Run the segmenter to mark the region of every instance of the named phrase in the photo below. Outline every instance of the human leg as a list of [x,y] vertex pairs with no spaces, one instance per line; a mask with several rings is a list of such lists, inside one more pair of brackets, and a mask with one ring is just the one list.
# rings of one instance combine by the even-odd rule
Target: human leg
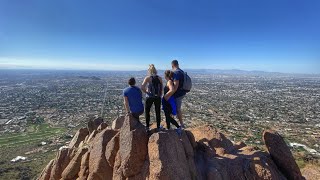
[[146,127],[149,128],[150,124],[150,110],[153,103],[153,100],[151,98],[147,98],[145,104],[145,113],[146,123]]
[[182,105],[182,100],[184,97],[185,96],[180,96],[182,97],[179,97],[175,99],[176,101],[177,112],[177,116],[180,122],[180,125],[184,128],[183,118],[181,109]]
[[156,97],[154,101],[156,116],[157,128],[160,128],[161,116],[161,97]]

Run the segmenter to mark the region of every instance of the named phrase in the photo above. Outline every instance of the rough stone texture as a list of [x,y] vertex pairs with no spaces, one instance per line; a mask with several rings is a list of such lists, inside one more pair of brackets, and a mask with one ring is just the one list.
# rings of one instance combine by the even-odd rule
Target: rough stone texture
[[178,180],[179,179],[184,180],[193,179],[190,173],[187,159],[184,147],[177,134],[173,131],[165,132],[156,133],[151,136],[149,140],[148,147],[148,151],[150,162],[150,179],[172,179],[173,177]]
[[44,169],[40,175],[39,178],[39,180],[49,180],[50,178],[51,171],[54,163],[54,159],[52,159]]
[[77,148],[79,145],[81,141],[85,140],[86,136],[90,133],[89,132],[87,128],[82,128],[78,130],[71,141],[70,142],[68,147],[71,148]]
[[112,129],[121,129],[122,126],[125,119],[125,116],[121,116],[119,117],[112,122]]
[[93,142],[93,140],[97,134],[99,132],[96,130],[94,130],[88,137],[86,141],[87,144],[88,142],[88,144]]
[[167,130],[159,132],[151,131],[149,139],[144,127],[141,123],[130,116],[127,116],[120,130],[114,130],[105,128],[100,132],[94,130],[78,147],[73,149],[67,148],[58,152],[56,158],[47,165],[39,176],[39,180],[57,179],[66,180],[70,179],[85,180],[100,180],[104,179],[125,180],[161,179],[162,180],[176,179],[221,180],[270,180],[303,179],[299,170],[294,161],[289,149],[281,137],[274,132],[266,131],[263,135],[269,153],[260,151],[256,147],[247,146],[241,142],[233,144],[222,134],[210,126],[205,126],[183,131],[180,137],[174,130]]
[[96,180],[103,179],[112,179],[111,175],[113,174],[113,169],[109,165],[105,157],[105,153],[106,145],[117,133],[117,131],[108,129],[106,129],[101,132],[97,134],[94,140],[95,141],[92,146],[92,148],[90,152],[89,163],[89,174],[88,179],[92,179]]
[[270,155],[275,163],[283,174],[289,179],[297,180],[304,179],[297,164],[296,163],[292,154],[290,150],[283,139],[279,134],[275,132],[270,130],[267,130],[263,132],[263,139],[266,146]]
[[308,180],[319,180],[320,178],[320,170],[319,166],[315,165],[310,165],[310,164],[308,165],[301,170],[304,177]]
[[63,171],[66,167],[70,161],[73,157],[74,149],[66,148],[63,149],[57,153],[57,156],[53,163],[53,164],[50,176],[50,180],[60,179]]
[[62,173],[62,178],[66,180],[71,180],[76,179],[80,170],[81,163],[82,157],[88,150],[88,148],[83,148],[79,149],[68,165],[64,170]]
[[103,119],[99,117],[98,118],[90,119],[87,124],[88,131],[91,133],[95,130],[97,130],[97,129],[102,122],[103,124]]
[[122,169],[122,172],[125,177],[130,177],[139,174],[146,158],[148,150],[147,149],[148,140],[148,136],[145,130],[145,128],[141,123],[131,116],[126,116],[125,122],[124,122],[123,126],[120,131],[120,151],[119,149],[121,160],[121,164],[120,168]]
[[90,153],[88,152],[86,152],[83,156],[81,160],[80,171],[79,169],[78,178],[79,180],[86,179],[87,179],[87,178],[89,174],[89,159]]
[[110,166],[110,167],[114,167],[115,159],[119,149],[119,143],[120,133],[117,134],[117,135],[112,138],[108,144],[107,144],[105,153],[106,159]]
[[99,132],[105,129],[105,127],[106,129],[108,125],[104,122],[102,123],[98,126],[97,131],[99,131]]

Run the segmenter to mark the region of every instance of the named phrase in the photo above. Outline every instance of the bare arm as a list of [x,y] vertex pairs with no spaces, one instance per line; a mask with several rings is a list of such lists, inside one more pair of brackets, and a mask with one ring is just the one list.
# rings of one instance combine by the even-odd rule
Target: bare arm
[[173,82],[174,86],[174,92],[176,92],[179,86],[179,80],[174,80],[174,84]]
[[141,88],[142,92],[147,93],[147,91],[146,86],[149,81],[149,77],[146,77],[143,82],[141,86]]
[[161,77],[159,75],[159,79],[161,84],[161,97],[163,94],[163,82]]
[[126,112],[126,113],[130,113],[129,104],[128,97],[124,96],[124,104]]
[[172,81],[171,80],[169,81],[168,82],[169,91],[164,95],[165,100],[167,100],[175,93],[174,89],[174,85]]

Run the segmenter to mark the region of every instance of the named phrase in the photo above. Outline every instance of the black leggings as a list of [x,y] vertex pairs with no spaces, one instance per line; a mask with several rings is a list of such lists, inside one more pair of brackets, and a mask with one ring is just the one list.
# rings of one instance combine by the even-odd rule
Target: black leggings
[[171,113],[172,112],[171,105],[166,101],[164,101],[164,111],[166,119],[167,129],[170,129],[170,123],[171,123],[177,127],[178,128],[180,127],[177,122],[177,121],[174,120],[174,118],[172,118]]
[[161,97],[148,97],[146,100],[145,106],[145,110],[146,126],[149,127],[150,125],[150,110],[152,106],[153,103],[155,105],[156,119],[157,124],[157,128],[160,128],[161,116]]

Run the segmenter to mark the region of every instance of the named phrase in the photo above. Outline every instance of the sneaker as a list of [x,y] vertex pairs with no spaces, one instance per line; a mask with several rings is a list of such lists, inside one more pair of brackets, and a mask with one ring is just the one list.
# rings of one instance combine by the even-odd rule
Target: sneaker
[[180,138],[182,135],[182,128],[180,127],[174,130],[176,131],[176,132],[179,136]]

